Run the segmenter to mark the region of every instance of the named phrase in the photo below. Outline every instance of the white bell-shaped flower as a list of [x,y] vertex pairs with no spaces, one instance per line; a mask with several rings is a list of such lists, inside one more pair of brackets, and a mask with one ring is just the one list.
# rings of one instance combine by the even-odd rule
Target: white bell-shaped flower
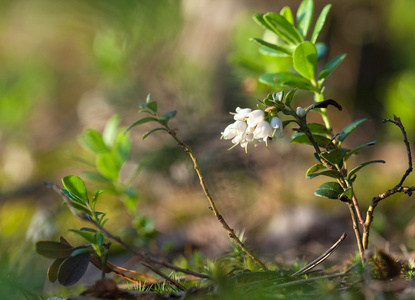
[[253,128],[258,124],[264,121],[264,111],[260,110],[254,110],[248,114],[248,118],[247,121],[248,127]]
[[235,121],[235,122],[227,126],[225,129],[222,133],[222,137],[225,139],[234,139],[234,138],[239,136],[243,136],[247,127],[247,125],[245,122],[241,121]]
[[274,128],[274,132],[273,132],[272,136],[275,137],[279,138],[283,136],[283,125],[281,119],[277,117],[275,117],[271,119],[271,127]]
[[236,114],[234,115],[234,119],[238,121],[243,121],[247,118],[248,114],[252,111],[250,108],[243,108],[237,107],[236,110]]
[[270,124],[266,121],[262,121],[261,123],[257,124],[257,125],[253,133],[255,139],[261,139],[264,141],[265,141],[269,138],[267,137],[271,137],[272,133],[272,129]]

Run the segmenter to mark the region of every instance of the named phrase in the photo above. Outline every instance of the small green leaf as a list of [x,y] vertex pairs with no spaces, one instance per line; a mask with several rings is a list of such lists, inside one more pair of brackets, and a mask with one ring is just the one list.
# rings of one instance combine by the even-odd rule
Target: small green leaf
[[151,94],[149,93],[146,98],[146,103],[150,103],[151,101]]
[[304,38],[307,36],[311,23],[313,15],[314,5],[313,0],[303,0],[300,5],[297,11],[296,21],[297,25],[297,28]]
[[[294,133],[291,138],[292,138],[291,143],[298,143],[303,144],[312,145],[312,144],[305,133],[301,132],[296,132],[298,133]],[[318,134],[313,134],[314,139],[319,147],[325,148],[331,140],[326,137],[326,136]]]
[[281,72],[277,73],[270,73],[264,74],[260,76],[259,81],[263,83],[271,86],[280,88],[287,87],[297,88],[311,91],[318,92],[318,89],[310,83],[310,81],[299,75],[294,73],[286,72]]
[[[170,111],[170,112],[160,116],[159,119],[161,121],[167,121],[176,116],[177,112],[175,109],[174,111]],[[166,123],[167,125],[167,122]]]
[[83,132],[83,133],[81,137],[85,145],[93,151],[93,152],[98,153],[104,152],[108,151],[107,147],[104,142],[102,135],[97,131],[93,129],[88,129]]
[[58,242],[50,241],[40,241],[36,243],[36,252],[41,255],[50,258],[65,258],[71,255],[72,251],[76,250],[71,246],[66,245]]
[[317,51],[317,60],[320,61],[326,54],[328,49],[326,44],[322,42],[318,42],[314,44],[316,45],[315,46]]
[[109,179],[98,173],[94,172],[83,171],[82,174],[86,179],[100,182],[105,183],[109,183],[110,181]]
[[369,142],[365,144],[359,146],[351,150],[347,151],[344,157],[344,160],[346,160],[352,155],[358,152],[363,148],[369,146],[375,145],[378,142],[376,141],[373,141]]
[[117,137],[118,126],[120,122],[120,118],[118,115],[114,115],[106,124],[105,128],[102,135],[102,138],[105,144],[108,148],[111,148],[114,142],[116,135]]
[[346,180],[348,180],[349,181],[355,173],[356,173],[362,168],[370,164],[377,163],[385,163],[385,161],[383,160],[374,160],[372,161],[371,161],[360,164],[352,169],[348,174],[346,178]]
[[90,256],[89,252],[85,252],[76,256],[71,256],[64,260],[60,266],[58,272],[58,282],[65,286],[69,286],[75,284],[84,274],[87,268],[89,261]]
[[85,200],[82,200],[77,196],[71,193],[65,189],[61,189],[62,193],[70,199],[72,203],[77,203],[81,205],[85,205]]
[[158,121],[157,118],[151,117],[148,117],[141,119],[135,122],[128,127],[124,132],[124,134],[128,132],[128,131],[134,127],[138,126],[139,125],[147,123],[153,121]]
[[259,44],[281,53],[282,54],[288,55],[292,55],[293,51],[290,47],[286,46],[273,44],[265,41],[261,39],[255,38],[251,38],[250,40],[254,41]]
[[321,71],[318,78],[319,81],[323,80],[328,76],[329,76],[334,69],[339,65],[346,56],[346,54],[341,54],[333,58],[328,62],[326,64]]
[[353,189],[350,185],[342,194],[341,193],[339,197],[342,201],[342,198],[346,197],[349,201],[350,200],[353,198]]
[[103,190],[100,190],[96,192],[92,199],[91,203],[93,210],[95,210],[95,206],[98,198],[103,192]]
[[73,175],[69,175],[62,178],[62,182],[66,190],[80,199],[86,202],[88,202],[88,198],[87,191],[86,187],[82,179],[77,176]]
[[320,154],[325,160],[334,165],[336,165],[340,163],[343,157],[343,152],[341,149],[337,148],[328,151],[321,152]]
[[129,136],[130,135],[124,135],[121,131],[117,136],[115,142],[114,147],[112,152],[118,161],[121,166],[128,158],[131,150],[131,140]]
[[324,197],[330,199],[338,199],[341,194],[343,193],[343,189],[338,182],[327,182],[323,184],[313,193],[317,196]]
[[340,134],[338,138],[339,145],[340,144],[341,144],[349,134],[355,130],[358,126],[365,122],[369,120],[368,118],[364,118],[355,121],[345,127]]
[[312,43],[316,43],[318,37],[321,31],[324,26],[326,19],[327,16],[331,8],[331,4],[329,4],[325,6],[321,12],[316,22],[310,42],[311,41]]
[[291,103],[295,94],[297,90],[297,88],[296,88],[289,90],[286,96],[285,97],[284,101],[286,106],[291,107]]
[[96,166],[99,172],[103,175],[109,179],[114,180],[118,178],[120,167],[121,167],[116,157],[111,153],[102,153],[97,156],[96,161]]
[[322,164],[316,164],[314,165],[308,169],[306,173],[306,177],[309,177],[309,175],[316,172],[320,170],[326,169],[326,167]]
[[282,8],[280,12],[280,16],[281,14],[289,23],[294,24],[294,20],[292,12],[290,8],[291,7],[286,6]]
[[58,276],[58,271],[61,264],[62,264],[66,257],[64,258],[59,258],[55,259],[48,269],[47,274],[47,276],[50,282],[52,282],[52,283],[56,281]]
[[143,104],[142,104],[139,106],[140,110],[140,112],[145,112],[150,113],[152,114],[157,113],[157,102],[147,102]]
[[144,135],[143,133],[142,140],[144,140],[145,139],[154,132],[157,131],[161,130],[168,131],[166,128],[161,128],[161,127],[159,128],[155,128],[149,131],[147,131]]
[[265,21],[264,16],[266,14],[259,13],[258,14],[254,14],[253,17],[254,21],[259,25],[265,29],[270,31],[273,32],[273,28]]
[[271,12],[265,14],[263,18],[268,23],[271,28],[271,30],[284,40],[293,45],[297,45],[297,44],[302,42],[303,38],[296,28],[288,21],[281,15],[276,13]]
[[313,173],[308,175],[307,178],[313,179],[311,178],[313,178],[321,175],[326,176],[333,178],[340,178],[339,173],[334,170],[328,170],[318,173]]
[[324,125],[317,123],[308,123],[307,126],[311,132],[311,133],[316,134],[327,135],[331,135],[331,133]]
[[84,231],[72,229],[69,229],[69,231],[71,231],[79,235],[85,239],[92,244],[94,243],[93,235],[90,233]]
[[304,77],[310,80],[315,80],[316,71],[317,63],[317,51],[315,45],[309,41],[305,41],[296,47],[293,53],[293,64],[296,71]]
[[83,253],[89,252],[92,250],[88,247],[82,247],[80,248],[79,248],[72,252],[71,256],[75,256]]

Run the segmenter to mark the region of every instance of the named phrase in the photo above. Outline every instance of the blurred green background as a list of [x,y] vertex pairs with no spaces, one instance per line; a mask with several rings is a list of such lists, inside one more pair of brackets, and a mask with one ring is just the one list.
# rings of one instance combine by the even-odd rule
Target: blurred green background
[[[232,120],[228,113],[237,107],[254,107],[256,98],[263,98],[270,91],[255,80],[262,73],[279,69],[275,60],[261,56],[250,37],[261,37],[263,33],[250,17],[256,12],[279,11],[285,4],[295,9],[301,1],[251,0],[204,1],[134,0],[103,1],[1,0],[0,5],[0,267],[0,293],[6,295],[22,288],[47,296],[57,291],[58,286],[45,283],[48,261],[33,252],[34,242],[44,239],[57,239],[61,234],[77,244],[77,237],[65,230],[82,226],[61,204],[57,196],[43,186],[42,181],[60,182],[61,177],[70,174],[81,175],[86,168],[80,161],[89,157],[78,141],[83,129],[92,128],[102,131],[109,117],[119,114],[123,127],[139,119],[138,108],[149,92],[163,113],[175,109],[179,111],[172,124],[179,129],[180,136],[194,148],[219,208],[236,230],[246,230],[249,244],[267,257],[286,256],[303,256],[328,247],[345,231],[349,232],[347,255],[355,251],[347,209],[343,204],[315,197],[313,192],[320,182],[305,179],[304,172],[314,162],[308,146],[289,145],[289,133],[267,150],[263,147],[253,148],[246,155],[240,147],[228,152],[229,141],[219,141],[220,133]],[[394,186],[408,165],[400,131],[391,124],[382,125],[381,120],[394,114],[401,117],[412,143],[415,130],[415,45],[414,20],[415,2],[411,0],[379,1],[334,1],[327,25],[320,39],[329,45],[328,58],[347,52],[347,58],[327,81],[326,97],[336,99],[345,109],[341,112],[329,111],[335,130],[339,131],[354,119],[368,117],[372,118],[348,141],[352,147],[371,140],[378,140],[380,144],[365,151],[355,162],[368,158],[387,160],[387,165],[372,167],[362,171],[356,188],[364,209],[372,197]],[[142,167],[134,184],[139,194],[138,210],[152,218],[159,235],[149,247],[155,251],[169,245],[179,253],[189,248],[201,250],[205,255],[213,257],[228,249],[227,236],[211,215],[188,158],[165,134],[156,134],[143,142],[140,137],[152,124],[132,130],[133,150],[131,160]],[[415,248],[415,203],[406,196],[396,196],[382,203],[375,213],[373,245],[383,248],[388,240],[397,250],[402,242],[411,250]],[[112,196],[101,202],[102,210],[110,210],[108,226],[117,234],[130,225],[123,206]],[[299,92],[297,104],[305,106],[311,103],[311,95]],[[315,1],[315,14],[321,10],[329,1]],[[406,184],[413,185],[414,181],[411,176]]]

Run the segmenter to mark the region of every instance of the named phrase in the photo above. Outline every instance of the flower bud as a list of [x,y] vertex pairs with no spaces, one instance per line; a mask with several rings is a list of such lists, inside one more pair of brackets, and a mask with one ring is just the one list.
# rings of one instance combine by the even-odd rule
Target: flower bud
[[301,107],[297,107],[296,112],[296,114],[300,117],[304,117],[306,114],[305,110],[303,110],[305,109]]

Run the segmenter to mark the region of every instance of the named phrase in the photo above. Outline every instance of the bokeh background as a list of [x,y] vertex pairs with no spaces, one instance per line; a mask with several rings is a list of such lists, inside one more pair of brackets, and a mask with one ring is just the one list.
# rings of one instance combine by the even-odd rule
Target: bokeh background
[[[219,209],[236,231],[244,231],[249,245],[268,259],[282,260],[311,257],[324,251],[345,231],[350,235],[335,260],[341,261],[356,252],[347,208],[344,204],[314,196],[313,192],[325,179],[305,179],[305,171],[314,163],[310,146],[289,145],[290,129],[285,130],[285,138],[271,145],[268,151],[264,147],[250,148],[247,154],[239,147],[229,151],[230,141],[219,141],[221,131],[233,120],[228,113],[238,107],[254,107],[257,98],[261,99],[273,91],[257,82],[257,77],[266,71],[279,70],[276,62],[259,54],[257,45],[248,38],[262,36],[263,32],[252,20],[253,13],[280,10],[285,4],[295,9],[301,1],[261,0],[176,0],[63,1],[41,0],[0,0],[0,246],[0,284],[4,290],[13,283],[23,283],[27,289],[48,295],[61,292],[59,286],[45,283],[48,261],[34,253],[34,243],[39,240],[57,240],[61,234],[75,244],[80,240],[66,229],[82,226],[61,204],[61,200],[42,185],[43,180],[59,183],[61,177],[71,174],[81,176],[86,167],[81,161],[88,156],[78,139],[84,129],[93,128],[102,131],[107,121],[116,113],[125,127],[139,118],[138,107],[150,92],[162,112],[179,111],[171,125],[178,128],[180,137],[193,147]],[[411,0],[377,1],[334,1],[325,29],[320,38],[329,45],[328,58],[347,52],[347,58],[326,82],[325,97],[337,100],[344,108],[343,112],[329,111],[336,132],[357,118],[372,118],[349,138],[350,148],[372,140],[380,142],[363,152],[353,162],[383,158],[388,163],[361,170],[355,187],[364,210],[373,197],[394,186],[407,168],[406,153],[399,130],[391,124],[382,124],[381,120],[397,114],[406,126],[409,140],[413,141],[415,130],[415,22],[413,17],[415,2]],[[195,248],[211,259],[230,248],[227,236],[210,211],[188,158],[167,135],[158,132],[141,142],[141,135],[152,126],[147,124],[132,130],[133,148],[131,160],[142,167],[134,184],[139,194],[138,210],[154,221],[150,224],[159,234],[146,246],[163,254],[172,253],[191,256]],[[399,249],[403,243],[409,251],[415,248],[415,201],[407,196],[397,195],[381,203],[376,212],[371,243],[373,247]],[[130,224],[122,204],[112,197],[102,197],[101,210],[109,210],[109,228],[121,237]],[[298,92],[296,104],[306,106],[313,102],[310,94]],[[329,2],[317,0],[315,4],[315,15]],[[94,183],[87,183],[91,190],[100,188]],[[415,180],[411,176],[406,183],[413,186]]]

